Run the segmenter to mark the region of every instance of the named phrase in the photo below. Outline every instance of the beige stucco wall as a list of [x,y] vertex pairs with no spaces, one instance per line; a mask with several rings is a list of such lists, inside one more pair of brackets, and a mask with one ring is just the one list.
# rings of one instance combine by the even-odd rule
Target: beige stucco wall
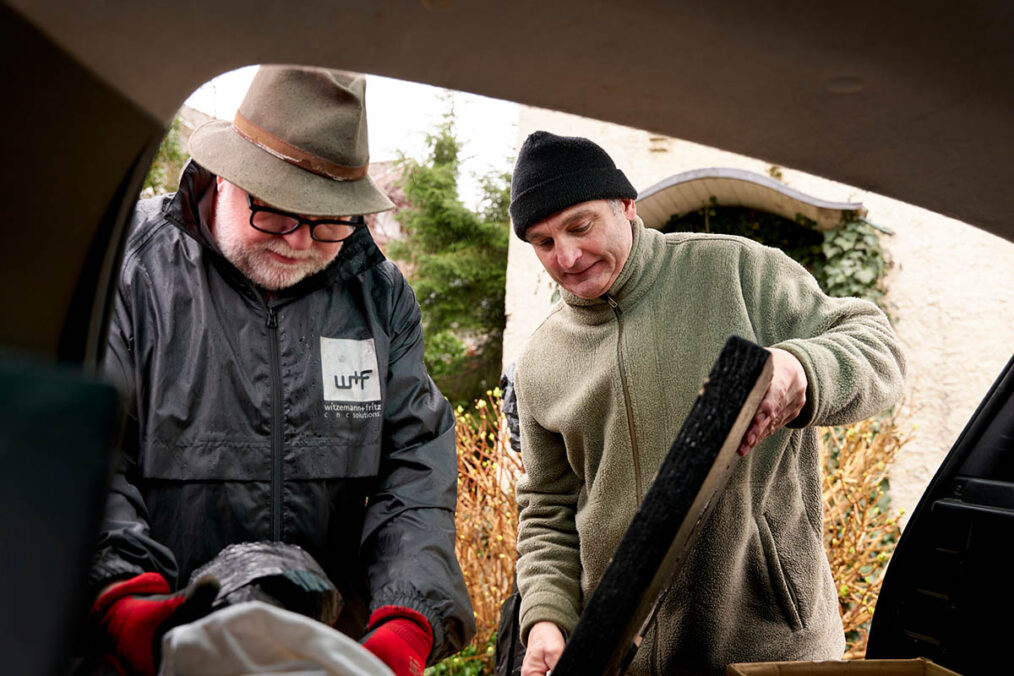
[[[833,201],[860,201],[868,208],[868,219],[896,232],[883,240],[896,263],[888,282],[896,329],[908,357],[909,382],[906,413],[914,435],[891,469],[893,505],[909,513],[981,398],[1014,351],[1014,244],[958,221],[889,198],[782,167],[782,181],[808,195]],[[541,128],[558,134],[587,136],[603,146],[639,191],[675,173],[706,167],[734,167],[766,174],[769,164],[763,161],[638,130],[541,109],[522,107],[518,126],[519,145],[530,132]],[[529,247],[512,236],[508,261],[504,364],[514,360],[550,308],[551,282]]]

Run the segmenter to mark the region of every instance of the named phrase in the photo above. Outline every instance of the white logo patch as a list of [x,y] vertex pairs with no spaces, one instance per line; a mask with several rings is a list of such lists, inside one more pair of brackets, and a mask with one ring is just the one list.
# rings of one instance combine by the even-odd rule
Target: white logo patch
[[323,390],[324,401],[359,402],[378,402],[382,399],[374,339],[358,340],[320,337],[320,344]]

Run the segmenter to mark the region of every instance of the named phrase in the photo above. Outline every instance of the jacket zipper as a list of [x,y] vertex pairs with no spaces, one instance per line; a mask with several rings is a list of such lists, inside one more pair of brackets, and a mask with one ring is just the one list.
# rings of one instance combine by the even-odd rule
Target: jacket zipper
[[621,382],[631,443],[636,483],[637,506],[641,504],[643,496],[638,448],[634,424],[632,408],[627,381],[622,348],[623,330],[622,312],[617,302],[609,294],[604,294],[603,297],[611,307],[616,317],[618,325],[617,352]]
[[269,342],[269,350],[272,390],[272,419],[271,424],[272,446],[271,512],[272,516],[272,541],[281,541],[282,533],[282,453],[283,449],[282,418],[282,393],[279,350],[277,328],[277,315],[272,307],[267,306],[267,314],[266,325],[270,331]]

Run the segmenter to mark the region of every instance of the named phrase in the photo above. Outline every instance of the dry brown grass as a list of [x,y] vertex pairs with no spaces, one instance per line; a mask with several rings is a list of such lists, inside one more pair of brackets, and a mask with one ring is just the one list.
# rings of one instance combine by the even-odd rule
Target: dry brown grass
[[825,429],[822,457],[823,467],[824,536],[826,550],[838,592],[839,604],[847,641],[845,659],[862,659],[865,654],[869,625],[888,561],[900,534],[899,515],[892,515],[886,508],[887,470],[899,450],[909,441],[910,437],[900,432],[896,413],[883,418],[866,420],[847,427]]
[[485,661],[491,670],[493,655],[486,650],[490,637],[497,627],[501,605],[511,592],[516,554],[517,514],[515,499],[515,483],[521,472],[521,459],[510,449],[508,432],[500,412],[499,390],[493,390],[466,411],[458,408],[457,445],[459,478],[456,523],[458,536],[457,551],[475,613],[477,631],[474,643],[475,659]]

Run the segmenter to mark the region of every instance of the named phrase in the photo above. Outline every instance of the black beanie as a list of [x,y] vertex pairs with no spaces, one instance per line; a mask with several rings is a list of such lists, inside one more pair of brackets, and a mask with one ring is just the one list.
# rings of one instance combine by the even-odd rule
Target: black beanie
[[581,202],[599,199],[636,199],[637,192],[605,151],[592,141],[581,137],[564,137],[543,131],[535,131],[527,137],[519,153],[512,176],[510,214],[517,236],[523,241],[528,227],[556,213]]

